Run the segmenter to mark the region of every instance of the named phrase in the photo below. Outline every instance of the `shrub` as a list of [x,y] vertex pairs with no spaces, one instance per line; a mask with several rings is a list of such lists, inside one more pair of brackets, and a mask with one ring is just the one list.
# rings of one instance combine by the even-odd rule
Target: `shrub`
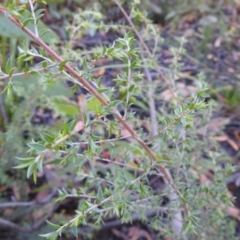
[[[133,3],[130,15],[125,11],[117,0],[115,2],[126,18],[128,24],[106,23],[102,14],[95,10],[80,11],[73,16],[72,21],[67,27],[69,35],[68,41],[60,45],[53,41],[47,45],[41,36],[46,32],[39,25],[43,10],[36,10],[30,1],[30,12],[26,4],[20,5],[8,4],[5,8],[1,7],[0,12],[4,19],[10,21],[31,38],[18,43],[18,59],[10,58],[3,70],[1,79],[7,79],[4,91],[8,104],[12,105],[21,99],[26,108],[47,109],[58,116],[51,127],[38,128],[35,134],[31,131],[32,141],[28,143],[28,156],[18,156],[19,163],[14,168],[21,169],[27,168],[27,178],[32,177],[36,184],[40,173],[44,173],[49,184],[53,186],[52,198],[58,189],[57,202],[51,205],[50,216],[60,203],[69,198],[78,198],[78,205],[75,216],[69,219],[60,215],[61,221],[53,217],[47,222],[53,229],[50,233],[42,234],[46,239],[55,239],[71,231],[77,238],[82,229],[96,229],[104,224],[108,217],[114,217],[126,223],[138,219],[149,224],[162,236],[171,236],[175,239],[192,239],[197,236],[201,238],[211,235],[211,239],[225,238],[228,233],[223,229],[229,224],[223,212],[226,207],[231,204],[223,178],[233,171],[232,166],[219,167],[218,158],[220,154],[216,145],[213,141],[200,135],[197,129],[203,126],[207,132],[207,123],[213,110],[213,101],[206,101],[208,85],[204,81],[204,75],[200,73],[191,84],[191,94],[186,94],[180,90],[176,80],[180,78],[185,40],[180,38],[175,47],[169,46],[172,57],[170,67],[164,70],[159,64],[157,56],[161,51],[163,42],[156,27],[150,21],[138,8],[138,3]],[[94,34],[100,31],[108,32],[118,30],[119,37],[109,44],[90,50],[76,48],[78,38],[87,34]],[[108,68],[117,69],[118,74],[112,77],[111,82],[102,82],[97,65],[102,69]],[[213,184],[201,180],[209,169],[213,171],[212,180]],[[14,62],[25,67],[21,73],[15,73]],[[24,123],[24,130],[32,124]],[[157,73],[154,79],[152,71]],[[78,101],[72,101],[78,95]],[[45,218],[51,217],[46,213]]]

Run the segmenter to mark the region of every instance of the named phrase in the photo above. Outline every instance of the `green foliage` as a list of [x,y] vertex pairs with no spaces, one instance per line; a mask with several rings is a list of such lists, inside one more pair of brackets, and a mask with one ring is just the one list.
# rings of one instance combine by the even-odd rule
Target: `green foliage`
[[[202,238],[207,235],[222,230],[222,225],[227,226],[228,222],[222,211],[222,204],[231,205],[223,178],[229,176],[225,169],[219,167],[215,143],[209,139],[201,141],[196,130],[207,123],[204,116],[211,115],[211,102],[206,102],[208,86],[204,81],[204,77],[201,73],[192,83],[197,91],[186,98],[176,93],[176,84],[174,79],[182,67],[181,58],[185,52],[184,48],[185,40],[180,38],[177,47],[170,47],[174,58],[166,74],[169,81],[156,85],[153,80],[146,83],[142,69],[158,69],[157,55],[161,49],[161,40],[155,27],[139,9],[137,2],[131,12],[136,25],[147,24],[146,28],[141,35],[144,42],[152,38],[155,46],[148,55],[136,38],[133,31],[123,31],[122,37],[113,42],[111,46],[99,47],[94,54],[72,49],[74,42],[86,33],[92,35],[97,31],[111,28],[112,24],[104,24],[104,15],[95,10],[79,11],[73,18],[73,23],[68,26],[69,42],[62,46],[62,61],[56,60],[43,45],[37,48],[23,40],[18,47],[18,58],[9,58],[2,73],[6,80],[3,92],[11,117],[11,123],[4,134],[3,143],[4,152],[1,163],[2,174],[14,166],[22,173],[22,169],[26,169],[26,176],[37,182],[38,173],[42,173],[50,164],[54,164],[57,175],[64,175],[68,170],[75,182],[59,186],[57,201],[61,202],[70,197],[79,197],[78,208],[74,217],[55,223],[46,221],[53,230],[41,236],[47,239],[54,240],[66,233],[70,232],[77,238],[83,225],[93,225],[95,229],[103,224],[106,216],[115,216],[123,222],[131,223],[133,215],[137,214],[143,222],[147,222],[146,217],[150,210],[157,212],[150,225],[156,230],[160,228],[166,229],[161,234],[178,239],[193,239],[193,235]],[[120,73],[112,80],[115,84],[113,88],[107,88],[102,85],[100,80],[94,77],[94,65],[99,59],[114,60],[121,62]],[[147,122],[157,121],[157,130],[152,136],[142,131],[142,120],[131,108],[140,96],[146,106],[157,114]],[[37,28],[42,28],[39,19],[41,10],[34,14],[21,7],[9,5],[9,12],[21,22],[23,28],[29,26],[37,37]],[[62,118],[52,126],[35,126],[31,125],[32,111],[37,108],[42,109],[47,108]],[[94,95],[86,94],[81,108],[66,97],[73,97],[74,90],[63,86],[66,79],[71,82],[77,90],[84,88],[88,90],[87,83],[95,89]],[[154,86],[153,93],[169,88],[173,91],[170,102],[158,108],[150,105],[151,97],[156,101],[163,100],[161,95],[148,96],[148,91]],[[123,132],[123,126],[118,122],[119,118],[128,122],[137,133],[132,138],[138,141],[121,141],[126,137]],[[214,184],[198,184],[199,176],[209,169],[214,169]],[[159,182],[165,176],[165,188],[156,190],[151,185],[151,177],[158,177]],[[68,67],[77,61],[82,65],[74,70],[76,74],[72,74]],[[17,74],[15,64],[24,63],[25,67],[22,73]],[[22,137],[22,130],[29,131],[28,144]],[[168,204],[162,208],[162,198],[168,196]],[[103,149],[108,151],[110,159],[102,157]],[[172,171],[169,181],[164,174],[167,169]],[[168,221],[164,222],[160,215],[167,212]],[[174,227],[177,215],[181,217],[178,227]],[[36,57],[41,60],[37,65],[31,66]],[[51,42],[51,49],[57,51],[59,47]],[[102,166],[101,161],[109,162],[109,166]],[[48,154],[52,154],[54,159],[48,160]],[[18,140],[16,147],[11,145]],[[79,121],[82,127],[78,130]],[[17,164],[14,155],[18,156]],[[228,167],[229,172],[234,170]]]
[[[29,36],[20,29],[4,16],[2,15],[0,15],[0,28],[1,36],[2,36],[19,39],[24,39],[28,40],[30,39]],[[42,34],[42,39],[47,43],[55,42],[59,42],[59,38],[54,32],[49,30],[47,31],[46,32],[46,27],[42,21],[40,19],[39,24],[39,28],[41,36]],[[31,23],[29,18],[30,14],[30,12],[28,16],[23,16],[23,18],[28,20],[30,21],[25,21],[25,25],[30,29],[32,30],[35,28],[34,27],[33,23]]]
[[231,86],[227,86],[217,89],[217,92],[223,96],[224,101],[223,103],[226,110],[231,111],[236,111],[239,107],[240,102],[239,89],[238,85],[232,87]]

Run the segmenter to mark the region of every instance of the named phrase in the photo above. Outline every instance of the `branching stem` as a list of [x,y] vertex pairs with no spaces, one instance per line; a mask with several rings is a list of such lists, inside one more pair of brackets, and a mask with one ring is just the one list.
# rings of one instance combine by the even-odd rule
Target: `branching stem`
[[[24,27],[20,21],[8,13],[6,9],[2,7],[0,7],[0,14],[4,15],[5,16],[14,24],[21,29],[34,41],[40,46],[52,57],[59,63],[63,62],[63,59],[50,47],[31,31],[28,28]],[[62,67],[67,71],[83,85],[93,95],[105,106],[109,105],[108,101],[88,82],[68,64],[66,64]],[[140,145],[144,148],[146,152],[153,161],[158,161],[157,157],[155,155],[152,151],[147,145],[137,134],[127,122],[125,121],[117,110],[115,110],[114,115],[115,117],[122,125],[132,136],[132,137],[136,139]],[[159,164],[159,169],[163,175],[163,176],[176,192],[178,196],[182,198],[182,194],[169,176],[164,166],[160,165]],[[184,204],[184,208],[187,216],[190,217],[190,213],[187,204]],[[64,140],[68,139],[65,135]]]

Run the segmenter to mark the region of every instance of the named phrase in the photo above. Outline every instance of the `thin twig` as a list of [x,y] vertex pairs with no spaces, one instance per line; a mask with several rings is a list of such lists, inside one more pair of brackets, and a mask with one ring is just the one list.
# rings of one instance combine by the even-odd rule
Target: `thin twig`
[[0,76],[0,80],[4,80],[10,78],[10,77],[12,78],[22,76],[27,76],[33,73],[44,71],[45,71],[53,67],[56,67],[56,64],[51,64],[53,65],[50,65],[45,68],[43,68],[33,69],[26,72],[21,72],[12,74],[11,76],[7,74],[5,74],[2,76]]
[[151,129],[151,137],[152,137],[157,134],[158,130],[157,115],[155,105],[154,97],[154,93],[152,85],[152,78],[148,68],[146,64],[145,58],[144,57],[142,51],[140,52],[143,63],[143,66],[146,77],[149,84],[148,90],[147,94],[148,94],[149,105],[150,111]]
[[[157,136],[158,132],[157,112],[156,111],[155,105],[154,96],[152,85],[152,78],[148,68],[147,68],[144,56],[143,55],[142,51],[141,50],[141,55],[144,65],[144,69],[146,77],[149,83],[148,94],[148,98],[150,110],[151,127],[151,136]],[[183,221],[182,214],[180,209],[177,209],[177,210],[173,217],[171,222],[173,231],[176,237],[177,236],[181,233],[181,232],[183,228]],[[169,184],[165,181],[167,185],[169,185],[170,191],[169,195],[168,195],[171,202],[179,202],[178,196]],[[173,179],[172,178],[171,172],[167,169],[166,170],[168,174],[169,178]],[[156,150],[160,152],[159,146],[159,144]]]
[[32,16],[34,20],[34,26],[35,34],[38,38],[39,36],[37,24],[36,16],[35,15],[34,8],[33,4],[31,0],[28,0],[31,10]]
[[[82,232],[90,232],[96,230],[96,228],[98,228],[102,230],[102,231],[117,227],[122,226],[122,220],[112,220],[114,221],[109,221],[104,223],[104,224],[99,227],[89,226],[84,227],[79,230]],[[148,219],[152,217],[153,217],[158,214],[158,211],[149,211],[151,212],[147,212],[146,217]],[[131,223],[132,222],[139,220],[141,217],[141,215],[137,213],[135,215],[134,213],[131,219]]]
[[102,181],[100,182],[108,183],[113,186],[117,185],[116,184],[109,180],[107,180],[103,178],[92,176],[88,174],[80,173],[79,172],[78,176],[81,177],[93,178],[95,180]]
[[0,208],[7,208],[22,207],[27,207],[37,204],[33,201],[31,202],[14,202],[0,203]]
[[172,122],[171,122],[165,127],[150,139],[146,144],[150,144],[156,139],[162,135],[176,123],[188,113],[191,111],[188,109],[184,111],[181,114],[174,118]]
[[[5,227],[19,231],[24,232],[32,232],[40,228],[46,221],[54,212],[59,205],[60,204],[54,204],[51,208],[51,210],[42,218],[29,227],[22,227],[8,220],[7,220],[0,218],[0,228]],[[36,209],[36,206],[45,204],[50,202],[52,199],[57,193],[57,189],[55,187],[52,192],[43,199],[41,201],[25,202],[6,203],[2,203],[0,206],[0,208],[13,207],[18,207],[23,206],[30,207],[30,209]],[[27,213],[23,214],[26,215],[26,214]]]
[[96,199],[98,198],[93,196],[87,195],[78,195],[68,194],[64,197],[68,198],[79,199]]
[[0,208],[8,208],[23,207],[27,207],[41,205],[45,204],[51,201],[54,196],[56,196],[57,192],[57,189],[53,189],[53,191],[43,199],[40,201],[34,200],[36,201],[26,202],[14,202],[0,203]]
[[[127,135],[129,136],[120,137],[120,138],[107,139],[103,140],[95,141],[95,144],[99,144],[104,143],[117,141],[126,139],[131,137],[131,135]],[[89,144],[89,142],[72,142],[68,144],[71,145],[78,145],[85,144]]]
[[[127,78],[126,82],[127,80],[126,86],[127,84],[126,89],[127,87],[126,92],[127,90],[126,97],[126,106],[124,112],[124,117],[122,118],[126,119],[127,117],[128,108],[127,106],[129,103],[130,94],[129,89],[131,82],[131,61],[130,57],[128,57],[127,64],[127,69],[128,75],[127,73]],[[127,51],[130,51],[130,47],[128,45],[127,49],[128,47]]]
[[115,228],[114,228],[111,230],[114,235],[119,239],[125,240],[129,240],[129,237],[127,235],[120,231]]
[[0,218],[0,228],[4,228],[6,227],[15,230],[23,232],[32,232],[40,228],[53,213],[56,209],[58,205],[56,204],[52,206],[51,210],[42,218],[33,224],[32,226],[28,227],[22,227],[8,220],[6,220],[2,218]]
[[[134,167],[134,166],[119,162],[109,159],[100,157],[98,156],[96,156],[95,159],[98,160],[108,162],[111,164],[115,164],[120,166],[132,169],[139,171],[142,171],[143,173],[144,169],[136,167]],[[60,152],[67,155],[68,153],[68,152],[63,150],[59,150],[59,152]],[[50,163],[55,160],[52,160],[48,162],[46,160],[45,162],[46,164],[50,164]],[[76,155],[82,157],[85,155],[77,153]],[[98,163],[97,161],[96,163]]]

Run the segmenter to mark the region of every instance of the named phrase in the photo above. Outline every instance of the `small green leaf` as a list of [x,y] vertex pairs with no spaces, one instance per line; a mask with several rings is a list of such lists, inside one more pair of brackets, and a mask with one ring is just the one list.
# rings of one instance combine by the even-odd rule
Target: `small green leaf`
[[40,151],[44,151],[45,149],[45,148],[42,144],[36,143],[31,143],[27,144],[29,147],[35,150]]
[[191,103],[189,106],[190,111],[191,110],[195,109],[195,103]]
[[131,63],[130,68],[133,69],[134,69],[137,64],[137,61],[135,61]]
[[35,57],[33,56],[29,56],[23,59],[25,60],[22,61],[30,61]]
[[107,53],[107,49],[105,45],[102,49],[102,55],[105,55]]
[[46,68],[48,64],[47,61],[44,61],[41,63],[43,68]]
[[[80,223],[82,223],[83,219],[82,217],[78,217],[76,221],[74,223],[75,226],[79,226]],[[82,213],[78,212],[76,213],[80,214]]]
[[107,50],[107,54],[111,54],[114,50],[114,47],[112,47]]
[[132,46],[135,40],[133,37],[131,37],[127,40],[129,40],[129,45]]
[[175,115],[180,115],[181,113],[181,109],[180,108],[176,108],[174,111]]
[[40,135],[43,140],[49,143],[52,143],[55,139],[55,137],[47,133],[43,133]]
[[51,102],[57,111],[61,113],[66,115],[77,116],[80,114],[80,110],[78,105],[75,103],[68,100],[67,98],[63,97],[53,97],[51,100]]
[[32,175],[33,173],[33,180],[36,185],[37,181],[37,169],[34,168],[33,171]]
[[14,9],[13,11],[12,9],[11,14],[17,18],[23,17],[22,16],[22,15],[16,11]]
[[45,5],[47,5],[47,2],[43,0],[38,0],[39,2]]
[[27,178],[29,178],[33,173],[36,169],[37,168],[37,164],[34,162],[30,164],[27,171]]
[[97,111],[102,105],[102,103],[95,97],[91,97],[88,101],[87,103],[86,110],[91,110],[89,111],[93,110]]
[[5,68],[7,73],[10,75],[9,73],[12,72],[13,66],[13,56],[11,56],[7,61]]
[[86,58],[84,56],[82,64],[84,70],[87,70],[88,67]]
[[181,118],[181,122],[184,127],[185,127],[187,123],[186,118]]
[[59,70],[62,71],[63,70],[65,65],[69,60],[70,59],[67,59],[63,61],[59,64]]
[[25,64],[24,71],[26,74],[29,70],[29,68],[28,64]]
[[97,197],[99,201],[102,201],[103,199],[103,192],[101,186],[99,186],[98,189]]
[[99,88],[98,87],[97,92],[102,93],[106,92],[110,89],[106,88]]
[[43,158],[42,158],[38,160],[37,165],[37,169],[40,171],[38,172],[43,172]]
[[7,93],[7,98],[11,100],[13,96],[13,89],[12,84],[8,84]]
[[92,211],[97,213],[101,213],[101,210],[98,208],[96,207],[92,209]]
[[88,125],[85,126],[88,127],[93,124],[98,125],[102,125],[108,127],[108,124],[103,121],[95,120],[91,121],[90,121]]
[[24,163],[14,167],[12,168],[19,169],[25,168],[29,166],[30,166],[31,162],[27,162],[25,163]]
[[17,157],[15,158],[21,161],[32,161],[36,159],[32,157],[24,158]]
[[88,152],[91,154],[95,152],[95,149],[99,148],[98,147],[92,139],[90,137],[88,145]]
[[93,206],[95,205],[87,201],[85,201],[85,203],[89,208]]
[[135,84],[132,84],[129,88],[129,90],[127,91],[132,92],[135,88]]
[[108,108],[111,108],[115,107],[121,103],[123,102],[120,100],[116,100],[112,101],[109,105]]
[[115,40],[124,46],[128,45],[127,44],[126,40],[122,38],[118,38],[120,39]]
[[11,70],[7,72],[10,78],[11,76],[12,78],[13,73],[15,69],[16,68],[11,68],[13,69],[9,69]]
[[113,210],[118,218],[119,216],[120,218],[120,213],[118,208],[119,207],[114,205]]
[[49,222],[51,221],[46,220],[47,224],[50,225],[51,228],[56,229],[60,228],[62,226]]
[[27,19],[22,23],[24,28],[25,27],[26,27],[29,22],[30,22],[34,23],[34,19],[32,18],[28,18],[30,19]]
[[7,85],[3,90],[1,93],[2,94],[8,91],[8,89],[9,85]]
[[68,123],[68,131],[69,133],[74,130],[75,126],[76,126],[77,120],[75,119],[73,120],[72,121]]
[[42,19],[40,18],[44,16],[44,14],[40,14],[36,19],[37,24],[39,21],[40,20]]
[[49,232],[51,233],[43,234],[38,235],[42,237],[43,237],[49,240],[56,240],[58,236],[58,233],[56,232]]
[[78,227],[74,225],[71,227],[73,235],[77,238],[78,238]]

